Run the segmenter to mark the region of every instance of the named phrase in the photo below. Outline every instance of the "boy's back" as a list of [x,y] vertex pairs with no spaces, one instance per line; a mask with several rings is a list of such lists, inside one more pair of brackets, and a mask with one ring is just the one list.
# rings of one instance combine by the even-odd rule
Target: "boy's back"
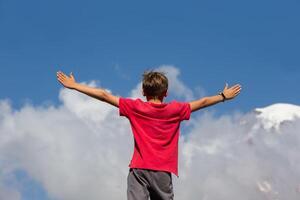
[[191,112],[190,105],[187,103],[182,103],[174,101],[167,103],[160,103],[144,102],[139,99],[135,100],[123,98],[120,98],[119,103],[120,116],[126,116],[130,121],[134,137],[135,143],[133,156],[130,164],[130,168],[137,168],[155,170],[171,172],[178,176],[178,143],[180,122],[183,120],[189,120]]

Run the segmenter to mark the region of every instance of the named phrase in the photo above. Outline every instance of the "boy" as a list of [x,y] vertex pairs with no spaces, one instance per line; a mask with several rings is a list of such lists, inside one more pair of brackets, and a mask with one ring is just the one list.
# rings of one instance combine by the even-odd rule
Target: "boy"
[[241,86],[237,84],[229,88],[226,83],[224,90],[219,94],[214,96],[202,98],[188,103],[182,102],[172,101],[168,103],[163,103],[164,98],[167,96],[168,86],[168,79],[162,72],[150,71],[143,74],[143,94],[147,99],[146,103],[139,99],[134,100],[115,96],[104,90],[95,88],[80,84],[76,82],[72,73],[68,76],[61,72],[57,72],[57,79],[64,87],[76,90],[99,100],[110,104],[119,108],[120,115],[129,119],[134,137],[134,152],[129,166],[130,168],[127,180],[127,200],[148,200],[150,196],[150,200],[173,200],[173,190],[171,173],[178,175],[178,148],[179,130],[180,122],[189,119],[191,113],[205,107],[234,98],[241,92]]

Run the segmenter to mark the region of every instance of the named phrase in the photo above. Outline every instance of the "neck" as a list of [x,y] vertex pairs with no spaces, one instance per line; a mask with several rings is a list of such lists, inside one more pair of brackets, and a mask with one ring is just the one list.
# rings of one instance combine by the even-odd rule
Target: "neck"
[[148,101],[148,102],[160,104],[162,103],[162,101],[158,99],[151,99],[149,100]]
[[147,101],[153,103],[161,104],[163,102],[163,98],[147,98]]

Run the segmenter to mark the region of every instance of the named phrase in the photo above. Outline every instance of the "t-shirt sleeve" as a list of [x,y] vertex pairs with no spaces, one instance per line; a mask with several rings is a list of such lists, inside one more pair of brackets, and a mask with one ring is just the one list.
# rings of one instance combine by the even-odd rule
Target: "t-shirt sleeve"
[[122,96],[119,100],[119,112],[120,116],[124,116],[127,117],[129,116],[132,109],[133,100],[128,98],[122,98]]
[[181,120],[189,120],[190,118],[191,112],[191,108],[189,103],[180,103],[181,105],[180,112],[180,116]]

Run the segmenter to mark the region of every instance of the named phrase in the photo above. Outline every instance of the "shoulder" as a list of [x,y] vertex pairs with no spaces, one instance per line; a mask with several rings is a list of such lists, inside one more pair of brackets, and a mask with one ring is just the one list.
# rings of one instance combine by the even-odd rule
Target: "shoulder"
[[185,102],[173,101],[169,103],[172,105],[174,112],[178,113],[180,115],[180,119],[183,120],[188,120],[190,118],[191,110],[190,104],[187,102]]
[[183,107],[189,105],[189,103],[187,102],[182,102],[174,100],[170,102],[169,101],[169,105],[177,107]]
[[170,107],[172,107],[172,109],[177,110],[179,112],[187,112],[191,110],[191,108],[189,102],[182,102],[174,100],[169,103]]
[[124,101],[133,102],[143,102],[140,98],[134,99],[127,97],[120,97],[120,100]]
[[140,104],[144,102],[140,99],[139,98],[137,99],[128,98],[124,97],[120,97],[119,102],[121,104]]
[[120,97],[119,101],[119,105],[120,115],[123,116],[130,116],[130,114],[131,114],[133,110],[137,110],[135,109],[140,106],[137,105],[141,104],[142,101],[139,99],[135,99]]

